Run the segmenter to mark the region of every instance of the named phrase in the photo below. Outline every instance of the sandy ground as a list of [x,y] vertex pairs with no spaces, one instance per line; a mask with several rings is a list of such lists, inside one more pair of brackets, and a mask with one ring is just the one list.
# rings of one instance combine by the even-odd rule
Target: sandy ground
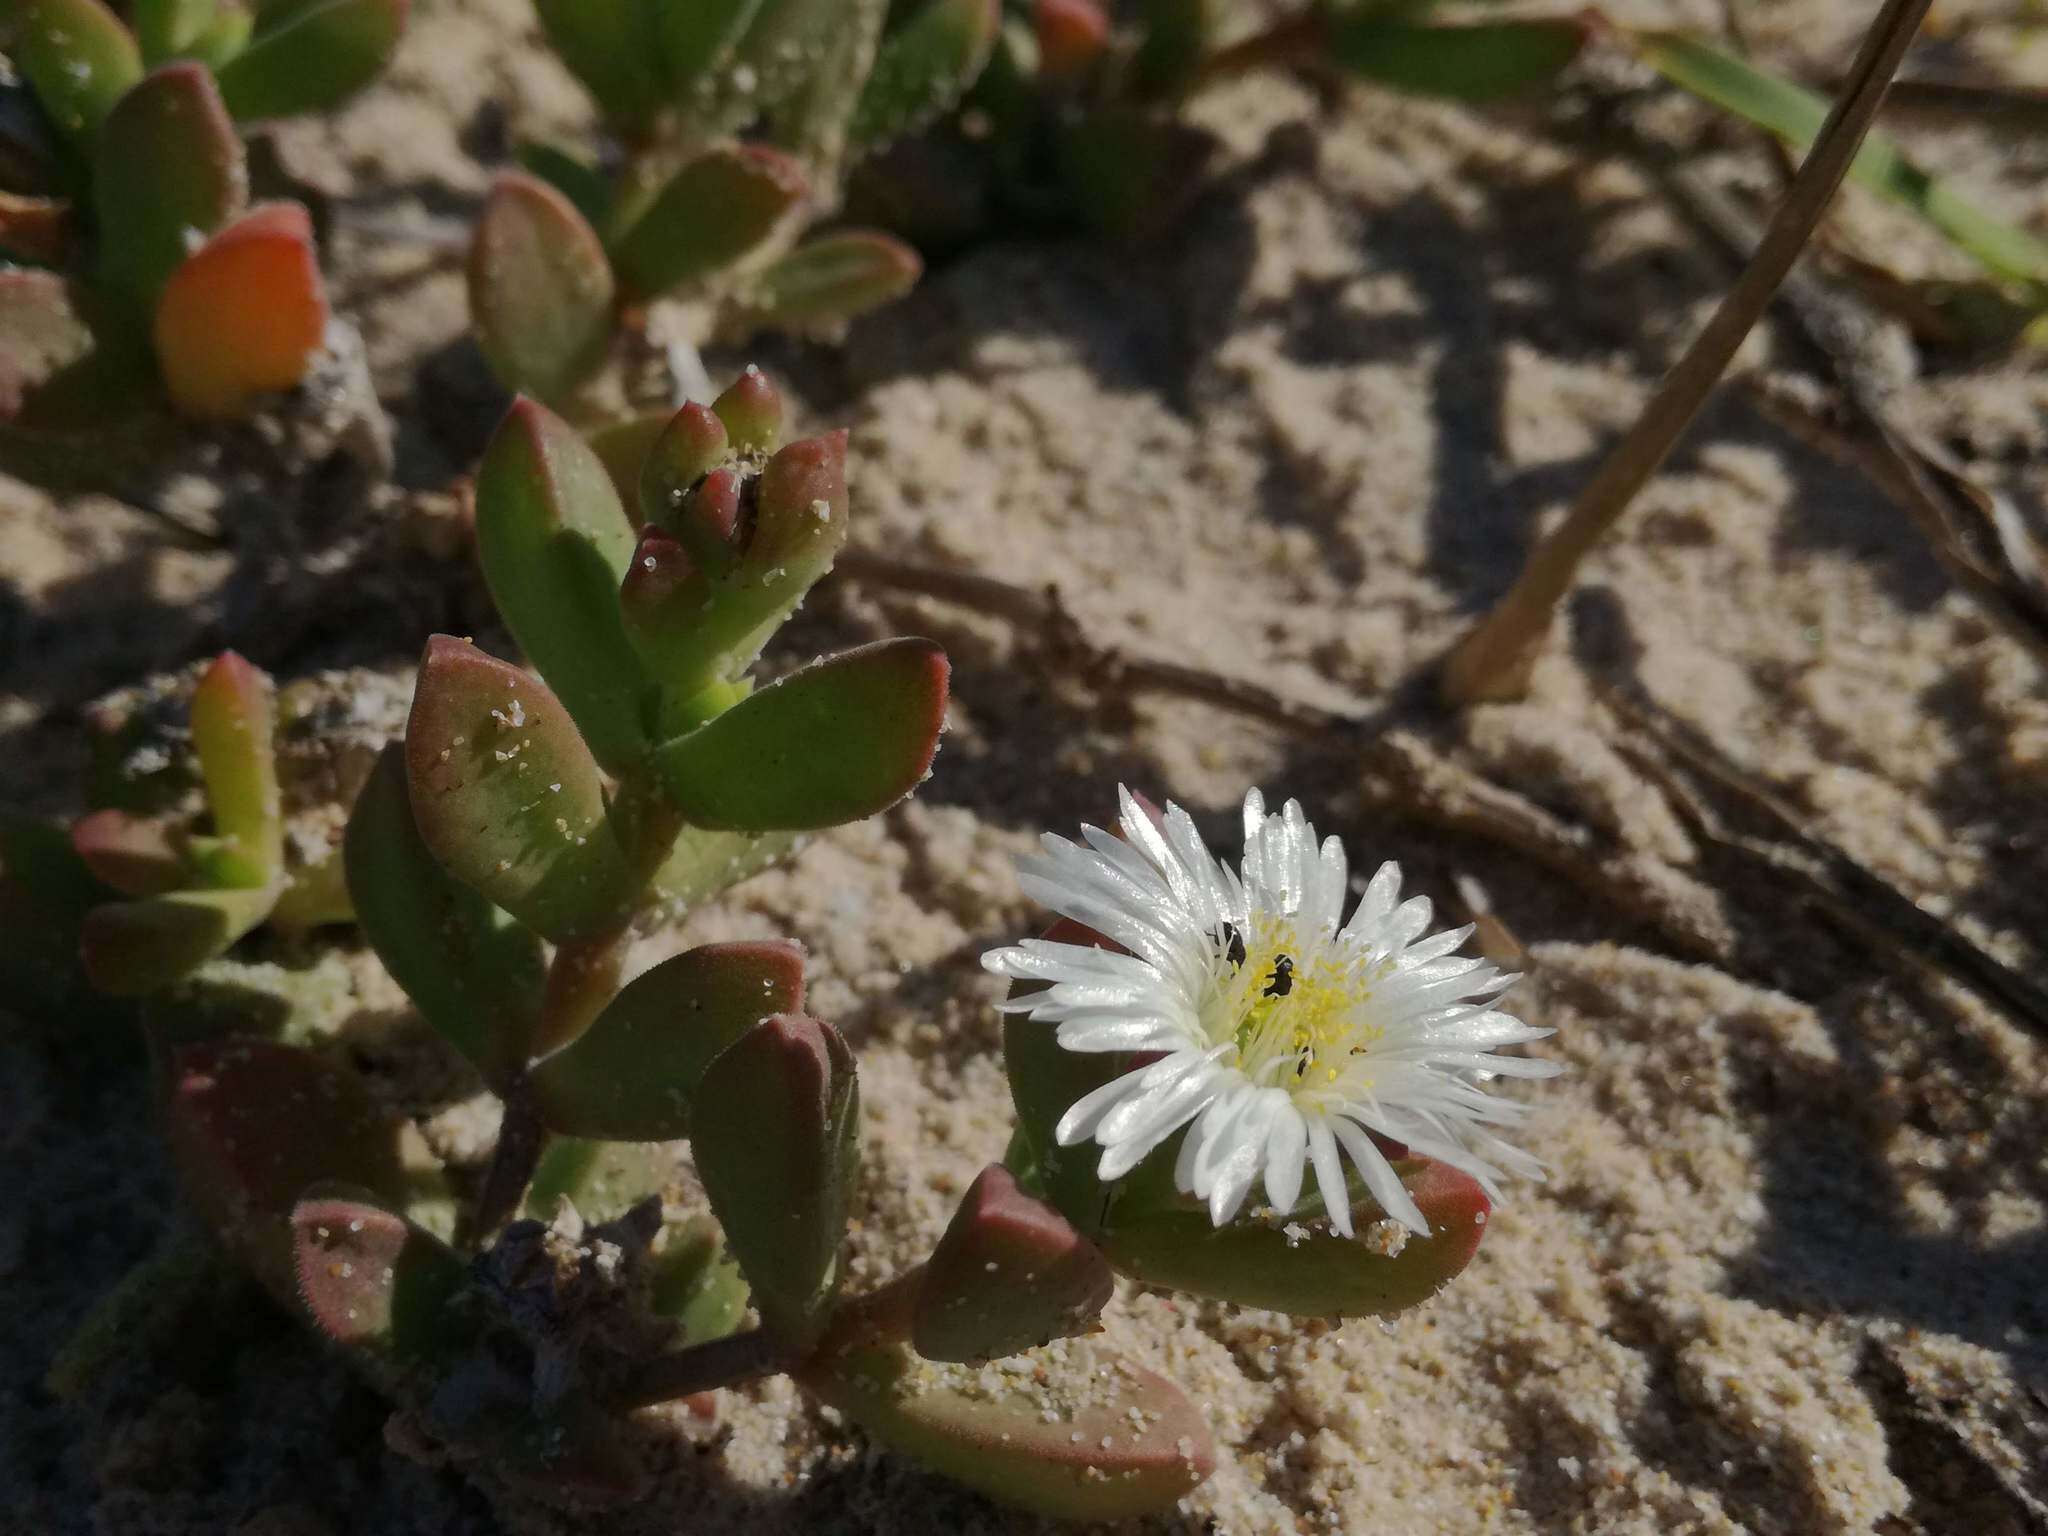
[[[1911,974],[1798,904],[1753,888],[1718,894],[1743,963],[1688,965],[1656,929],[1494,846],[1364,808],[1355,753],[1157,695],[1102,703],[991,620],[837,581],[788,636],[788,658],[892,630],[938,634],[955,658],[956,707],[936,775],[914,804],[825,840],[648,945],[787,932],[811,950],[815,1003],[859,1048],[870,1155],[854,1272],[879,1279],[920,1255],[1009,1129],[991,987],[975,957],[1036,923],[1008,869],[1038,830],[1106,816],[1119,780],[1189,804],[1222,846],[1246,783],[1296,796],[1365,863],[1394,856],[1440,901],[1471,875],[1530,955],[1517,1003],[1567,1063],[1528,1134],[1554,1177],[1511,1192],[1470,1272],[1436,1303],[1393,1324],[1325,1328],[1138,1291],[1119,1295],[1111,1334],[1204,1402],[1225,1452],[1217,1475],[1161,1531],[2010,1533],[2048,1528],[2048,1048],[1961,987]],[[1168,246],[1130,256],[1074,245],[989,248],[944,269],[837,353],[770,345],[754,353],[802,400],[806,424],[852,427],[862,547],[1059,588],[1094,637],[1410,726],[1541,806],[1711,884],[1714,869],[1658,787],[1627,766],[1590,703],[1597,683],[1635,686],[1774,786],[1818,830],[2014,965],[2041,963],[2048,699],[2027,655],[1951,588],[1895,507],[1731,397],[1721,403],[1593,564],[1530,702],[1437,722],[1403,690],[1495,593],[1706,310],[1725,274],[1625,164],[1569,157],[1535,130],[1376,97],[1330,107],[1268,80],[1203,104],[1230,149],[1224,175]],[[61,1019],[1,1031],[0,1530],[137,1536],[648,1532],[1015,1532],[1035,1527],[887,1457],[780,1385],[735,1396],[718,1445],[674,1448],[656,1497],[622,1517],[566,1518],[387,1451],[379,1402],[246,1291],[214,1287],[172,1338],[143,1338],[79,1405],[58,1406],[38,1383],[71,1326],[176,1220],[132,1047]],[[75,798],[79,708],[100,691],[229,638],[294,675],[345,664],[400,669],[430,626],[489,632],[468,568],[436,553],[458,476],[494,418],[445,253],[509,132],[575,123],[578,98],[526,39],[518,0],[426,4],[393,79],[333,124],[292,127],[284,161],[332,199],[334,281],[397,425],[398,478],[302,539],[300,583],[105,497],[53,501],[2,479],[5,793],[56,809]],[[1900,381],[1916,423],[2036,508],[2048,499],[2048,369],[2018,361]],[[478,1101],[454,1068],[422,1072],[419,1034],[361,956],[267,951],[263,963],[332,970],[357,1061],[452,1154],[474,1141]],[[1916,141],[2008,213],[2042,220],[2048,158],[1962,131]],[[1816,2],[1758,9],[1758,42],[1785,65],[1838,66],[1862,9]],[[1739,192],[1770,184],[1742,138],[1675,111],[1666,126]],[[1937,263],[1911,230],[1856,202],[1849,235]],[[403,686],[346,681],[364,735],[388,727]],[[1767,336],[1745,358],[1757,370],[1800,360]]]

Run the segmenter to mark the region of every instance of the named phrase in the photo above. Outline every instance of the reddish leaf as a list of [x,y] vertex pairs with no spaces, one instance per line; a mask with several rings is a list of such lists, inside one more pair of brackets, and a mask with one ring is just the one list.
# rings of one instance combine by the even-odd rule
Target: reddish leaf
[[249,1039],[187,1045],[171,1061],[166,1132],[188,1196],[218,1237],[287,1306],[297,1299],[297,1274],[289,1215],[310,1186],[331,1182],[358,1185],[394,1205],[402,1204],[408,1187],[397,1144],[398,1126],[379,1113],[355,1076],[307,1050]]
[[58,266],[64,261],[72,239],[70,206],[64,200],[25,195],[0,190],[0,257],[11,257],[45,266]]
[[688,698],[713,683],[736,679],[813,584],[827,572],[848,534],[844,431],[788,445],[766,463],[754,487],[751,521],[742,515],[744,495],[736,470],[717,468],[683,499],[674,533],[693,559],[649,566],[642,550],[620,592],[629,636],[674,700]]
[[1214,1470],[1214,1441],[1199,1411],[1172,1382],[1088,1341],[1067,1340],[1015,1361],[973,1367],[924,1362],[900,1344],[865,1341],[843,1350],[826,1350],[800,1368],[797,1377],[827,1403],[854,1418],[879,1438],[937,1471],[1002,1501],[1057,1518],[1100,1521],[1129,1519],[1167,1511]]
[[328,312],[308,215],[297,203],[259,205],[218,233],[171,274],[158,301],[154,329],[155,347],[167,390],[180,411],[205,419],[243,415],[261,394],[294,388],[304,380],[323,344]]
[[683,519],[685,498],[706,475],[726,462],[732,450],[725,425],[709,407],[689,402],[676,413],[649,445],[634,482],[642,518],[683,540],[696,564],[715,573],[738,559],[733,543],[734,525],[706,530]]
[[692,1118],[692,1140],[700,1177],[765,1323],[788,1353],[800,1355],[818,1335],[838,1284],[838,1258],[858,1163],[858,1093],[853,1058],[836,1029],[799,1015],[777,1015],[758,1024],[717,1057],[705,1072]]
[[165,822],[134,816],[118,810],[109,809],[91,813],[72,827],[71,844],[95,877],[123,895],[142,898],[176,890],[185,877],[184,862]]
[[1033,17],[1041,74],[1053,79],[1070,79],[1092,66],[1102,55],[1108,43],[1110,20],[1097,0],[1036,0]]
[[1052,1207],[1024,1193],[1006,1168],[992,1164],[973,1182],[928,1263],[917,1295],[911,1340],[918,1353],[930,1360],[968,1362],[1000,1358],[1086,1330],[1114,1292],[1113,1274],[1102,1254]]
[[749,365],[737,380],[717,397],[712,408],[723,423],[736,449],[743,453],[769,453],[778,445],[786,410],[779,393],[760,368]]
[[343,1187],[318,1188],[295,1203],[290,1214],[299,1300],[321,1333],[374,1364],[408,1364],[448,1354],[472,1332],[449,1307],[468,1279],[464,1260],[435,1237],[357,1191]]

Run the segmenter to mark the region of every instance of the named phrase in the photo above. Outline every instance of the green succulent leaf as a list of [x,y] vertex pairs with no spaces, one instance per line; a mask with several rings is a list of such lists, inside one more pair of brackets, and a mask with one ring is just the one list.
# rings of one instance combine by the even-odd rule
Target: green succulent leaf
[[452,636],[433,636],[427,644],[406,734],[405,751],[410,804],[423,843],[452,875],[535,931],[556,942],[589,935],[613,925],[635,892],[609,822],[598,767],[561,704],[540,681]]
[[501,1084],[526,1063],[546,974],[539,937],[451,874],[431,853],[414,820],[402,747],[387,746],[357,798],[348,825],[343,849],[349,893],[366,938],[429,1025],[463,1053],[490,1083]]
[[1052,1207],[1024,1192],[1008,1169],[993,1164],[974,1180],[929,1261],[915,1301],[911,1338],[916,1351],[930,1361],[978,1362],[1015,1354],[1083,1331],[1099,1316],[1114,1290],[1114,1276],[1102,1253]]
[[803,953],[794,943],[767,941],[705,945],[668,958],[628,984],[581,1037],[537,1066],[531,1083],[544,1121],[550,1128],[569,1135],[620,1141],[661,1141],[688,1136],[692,1103],[711,1061],[769,1015],[800,1012],[804,994]]
[[644,448],[634,496],[643,520],[675,535],[697,566],[720,574],[738,560],[732,542],[736,529],[732,524],[708,531],[699,520],[683,516],[687,498],[707,473],[727,462],[733,452],[724,424],[710,407],[692,402],[684,404]]
[[177,984],[262,922],[277,901],[273,889],[222,889],[199,891],[179,891],[138,900],[110,903],[95,908],[85,916],[80,938],[80,951],[86,975],[95,988],[112,996],[137,997]]
[[1139,24],[1142,41],[1131,66],[1132,85],[1140,95],[1157,99],[1178,96],[1192,83],[1214,44],[1223,12],[1230,0],[1141,0]]
[[185,861],[166,820],[136,816],[111,808],[88,814],[73,827],[70,839],[78,857],[97,880],[128,897],[150,897],[178,889],[188,876]]
[[251,12],[235,0],[223,0],[210,23],[184,51],[216,71],[243,50],[253,30],[254,20]]
[[820,829],[871,816],[906,796],[927,775],[947,706],[948,665],[942,650],[931,641],[903,638],[861,647],[803,669],[750,696],[697,730],[659,749],[654,762],[671,801],[692,822],[708,828],[765,832]]
[[1466,24],[1414,25],[1392,20],[1375,20],[1370,13],[1332,22],[1329,53],[1334,62],[1354,76],[1405,91],[1469,101],[1489,101],[1523,92],[1550,81],[1577,57],[1591,34],[1587,24],[1577,19],[1483,22]]
[[[741,482],[732,471],[719,470],[680,505],[674,541],[643,541],[619,594],[629,637],[663,685],[670,706],[690,700],[712,684],[737,679],[814,583],[829,570],[849,531],[843,431],[790,444],[771,457],[754,488],[752,529],[741,515]],[[747,442],[736,428],[735,442]]]
[[713,147],[689,162],[667,183],[615,244],[612,263],[627,291],[649,299],[706,280],[735,267],[772,237],[809,191],[801,167],[790,157],[760,146],[726,145]]
[[468,1283],[468,1266],[454,1250],[403,1216],[383,1207],[368,1191],[327,1184],[308,1192],[291,1208],[290,1217],[300,1304],[318,1330],[376,1371],[399,1370],[449,1359],[474,1335],[451,1304]]
[[589,434],[588,444],[603,465],[623,506],[632,506],[639,494],[642,470],[649,452],[671,421],[671,414],[664,410],[632,415],[596,428]]
[[973,1366],[927,1363],[898,1342],[867,1340],[837,1351],[827,1349],[796,1372],[805,1386],[891,1447],[987,1496],[1054,1518],[1096,1521],[1124,1520],[1165,1513],[1207,1477],[1216,1462],[1212,1436],[1199,1410],[1174,1384],[1103,1347],[1081,1340],[1067,1340],[1015,1361]]
[[1102,1242],[1114,1268],[1143,1283],[1240,1305],[1316,1317],[1380,1316],[1401,1312],[1430,1298],[1466,1267],[1478,1249],[1490,1211],[1488,1198],[1472,1178],[1431,1159],[1402,1159],[1394,1166],[1432,1228],[1428,1238],[1409,1236],[1392,1254],[1374,1246],[1362,1236],[1386,1214],[1371,1198],[1360,1198],[1353,1207],[1354,1238],[1338,1235],[1306,1208],[1270,1222],[1246,1218],[1216,1229],[1205,1211],[1188,1202],[1168,1202],[1148,1210],[1131,1201],[1118,1202]]
[[92,873],[62,828],[0,809],[0,928],[11,940],[0,946],[0,984],[9,996],[54,1019],[127,1020],[125,1005],[108,1004],[86,981],[80,957],[80,929],[87,912],[113,894]]
[[834,1028],[797,1014],[766,1018],[714,1059],[704,1073],[692,1117],[692,1140],[700,1177],[765,1324],[792,1358],[801,1356],[821,1333],[838,1283],[838,1255],[858,1166],[858,1091],[852,1054]]
[[744,306],[749,317],[759,324],[785,330],[831,328],[888,303],[910,291],[922,273],[922,263],[914,251],[889,235],[867,230],[847,230],[811,240],[764,269],[748,290]]
[[858,146],[878,147],[927,125],[956,104],[974,82],[989,58],[1001,25],[1000,0],[926,0],[905,23],[884,37],[853,115],[848,137]]
[[[751,87],[743,95],[751,113],[773,114],[806,89],[814,87],[833,61],[836,45],[853,29],[869,26],[869,14],[887,0],[762,0],[754,9],[753,19],[734,51],[732,63],[746,71]],[[721,71],[726,90],[736,90],[733,68]]]
[[188,1198],[220,1241],[286,1306],[295,1305],[299,1286],[290,1214],[302,1195],[316,1184],[337,1183],[360,1187],[394,1210],[404,1207],[409,1180],[400,1148],[401,1124],[380,1114],[356,1075],[307,1050],[246,1038],[186,1045],[171,1059],[165,1119],[167,1137]]
[[514,171],[499,177],[476,228],[467,269],[470,304],[479,344],[501,381],[516,391],[559,403],[590,378],[605,360],[614,318],[615,289],[610,267],[598,236],[565,196],[538,178]]
[[665,1246],[653,1257],[651,1301],[656,1313],[676,1320],[684,1345],[706,1342],[735,1332],[743,1319],[750,1294],[740,1268],[727,1251],[717,1222],[706,1216],[696,1216],[669,1232]]
[[624,632],[617,595],[633,551],[633,535],[604,463],[564,421],[529,399],[513,405],[489,446],[478,474],[475,496],[477,535],[484,572],[497,607],[521,647],[576,721],[597,760],[616,773],[637,762],[647,746],[642,710],[653,686]]
[[[1895,140],[1873,129],[1852,163],[1849,179],[1914,212],[1987,269],[2006,280],[2048,285],[2048,243],[1987,213],[1964,197],[1949,179],[1933,174],[1911,160]],[[1757,125],[1801,149],[1813,143],[1830,107],[1825,97],[1767,73],[1709,43],[1673,32],[1624,33],[1651,66],[1678,86]]]
[[281,117],[335,107],[370,83],[390,63],[405,29],[411,0],[293,0],[264,7],[250,41],[220,69],[220,90],[230,112],[239,120]]
[[680,97],[704,83],[715,67],[728,61],[762,6],[762,0],[696,0],[692,3],[662,5],[657,8],[656,23],[660,33],[662,62],[670,95]]
[[270,679],[232,650],[215,659],[195,688],[191,705],[192,735],[216,835],[222,845],[208,862],[217,884],[254,889],[272,886],[283,867],[283,813],[274,755],[274,709]]
[[739,833],[685,827],[668,856],[652,878],[651,887],[660,898],[686,910],[782,860],[800,843],[798,833]]
[[636,1142],[591,1140],[570,1136],[553,1136],[544,1149],[523,1203],[527,1216],[544,1221],[552,1219],[560,1200],[567,1200],[588,1223],[612,1221],[660,1190],[674,1175],[673,1161],[658,1146]]
[[217,22],[221,0],[133,0],[130,9],[131,26],[145,62],[152,66],[189,53]]
[[97,144],[93,194],[100,235],[101,265],[107,280],[127,295],[142,316],[150,315],[166,278],[191,252],[193,235],[210,236],[243,210],[248,198],[248,179],[242,147],[211,76],[202,64],[183,62],[159,67],[123,96],[104,121]]
[[611,215],[613,187],[602,171],[562,146],[550,143],[526,143],[518,148],[516,158],[525,172],[545,183],[566,198],[583,220],[594,229],[604,227]]
[[1140,241],[1165,227],[1188,200],[1218,148],[1218,140],[1197,126],[1125,103],[1111,101],[1062,125],[1055,145],[1060,176],[1075,213],[1091,228],[1116,240]]
[[[1112,1194],[1094,1175],[1099,1154],[1086,1145],[1072,1148],[1059,1146],[1055,1133],[1057,1122],[1076,1101],[1129,1068],[1126,1053],[1078,1053],[1058,1047],[1055,1027],[1020,1013],[1005,1014],[1003,1030],[1004,1064],[1017,1121],[1017,1138],[1028,1151],[1034,1189],[1048,1198],[1083,1233],[1099,1239]],[[1042,935],[1049,942],[1112,948],[1098,933],[1064,918]],[[1012,997],[1041,989],[1034,983],[1013,986]]]
[[92,907],[108,899],[118,888],[105,884],[78,849],[74,835],[51,823],[0,807],[0,876],[52,911],[81,917]]
[[106,115],[142,75],[141,55],[134,38],[113,12],[98,0],[21,0],[12,46],[13,61],[58,129],[76,144],[89,145]]
[[712,403],[712,408],[723,424],[735,448],[742,453],[772,453],[779,445],[785,412],[780,394],[759,367],[749,365]]
[[657,5],[645,0],[534,0],[549,42],[567,67],[586,86],[608,120],[622,127],[636,127],[668,103],[662,67],[664,39],[659,13],[665,10],[693,12],[702,8],[698,3]]

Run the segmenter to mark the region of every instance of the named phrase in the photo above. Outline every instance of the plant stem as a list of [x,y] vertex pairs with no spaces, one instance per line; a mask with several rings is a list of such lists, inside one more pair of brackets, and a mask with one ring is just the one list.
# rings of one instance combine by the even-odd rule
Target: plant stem
[[1448,656],[1441,680],[1443,695],[1454,704],[1522,697],[1557,605],[1569,589],[1581,561],[1624,512],[1688,428],[1803,250],[1863,142],[1897,67],[1929,7],[1929,0],[1886,0],[1846,78],[1846,91],[1834,106],[1746,268],[1691,347],[1668,374],[1643,412],[1578,496],[1563,523],[1534,549],[1512,588]]
[[545,1057],[581,1036],[617,993],[632,935],[630,924],[621,921],[617,926],[586,938],[564,941],[556,950],[547,973],[539,1018],[536,1023],[532,1049],[533,1057]]
[[514,1215],[525,1196],[548,1138],[523,1073],[502,1090],[504,1112],[495,1149],[470,1217],[467,1236],[471,1246],[479,1246]]
[[631,1377],[614,1401],[622,1410],[643,1407],[708,1391],[738,1385],[773,1373],[777,1367],[777,1353],[767,1331],[757,1328],[697,1344],[650,1360]]

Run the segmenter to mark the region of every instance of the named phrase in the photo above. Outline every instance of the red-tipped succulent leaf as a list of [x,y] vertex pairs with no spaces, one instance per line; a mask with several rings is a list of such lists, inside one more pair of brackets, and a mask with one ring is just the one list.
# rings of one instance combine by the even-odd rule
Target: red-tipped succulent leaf
[[671,800],[695,824],[710,828],[751,831],[804,830],[838,825],[877,813],[912,791],[929,770],[945,715],[949,669],[943,650],[928,640],[903,638],[861,647],[807,667],[746,698],[703,726],[657,750],[655,764]]
[[926,1266],[914,1309],[911,1340],[918,1353],[934,1361],[973,1362],[1011,1355],[1088,1329],[1114,1291],[1113,1272],[1100,1251],[1050,1206],[1023,1191],[1007,1168],[993,1164],[976,1177]]
[[614,922],[633,892],[609,821],[598,766],[563,706],[540,680],[454,636],[436,635],[425,648],[404,744],[411,806],[423,843],[451,874],[543,935],[559,941],[584,935]]

